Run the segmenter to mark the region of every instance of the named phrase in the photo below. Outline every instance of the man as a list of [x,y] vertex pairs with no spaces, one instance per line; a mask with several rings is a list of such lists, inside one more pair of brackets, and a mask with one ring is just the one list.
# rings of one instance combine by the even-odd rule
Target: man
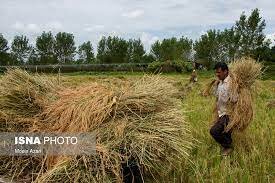
[[226,156],[232,152],[232,140],[231,135],[232,131],[226,132],[224,131],[229,122],[229,118],[227,104],[229,102],[229,98],[231,97],[231,101],[235,101],[237,100],[236,96],[230,96],[229,87],[230,81],[231,79],[229,75],[229,71],[228,67],[226,63],[218,62],[215,66],[214,70],[215,68],[216,76],[218,77],[219,81],[215,95],[216,95],[217,99],[217,104],[218,119],[212,127],[211,126],[210,132],[211,136],[222,146],[222,155]]
[[198,81],[197,78],[197,74],[195,68],[192,73],[189,81],[190,83],[194,83]]

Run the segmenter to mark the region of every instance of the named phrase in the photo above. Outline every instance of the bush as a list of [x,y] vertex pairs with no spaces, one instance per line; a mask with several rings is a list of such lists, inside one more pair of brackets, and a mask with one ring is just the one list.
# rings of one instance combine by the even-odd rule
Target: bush
[[191,72],[193,70],[193,66],[192,62],[185,62],[185,69],[187,72]]
[[264,63],[263,61],[264,67],[264,72],[263,79],[274,79],[275,73],[275,62],[269,62],[265,61]]
[[169,60],[165,61],[156,61],[149,64],[148,67],[149,71],[156,72],[182,72],[186,71],[188,72],[192,71],[193,67],[191,62],[189,62],[181,60],[174,60],[172,61]]

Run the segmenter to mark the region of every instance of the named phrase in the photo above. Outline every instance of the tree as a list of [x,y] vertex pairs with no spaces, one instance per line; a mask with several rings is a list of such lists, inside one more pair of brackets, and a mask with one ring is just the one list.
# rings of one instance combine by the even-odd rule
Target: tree
[[116,37],[113,37],[109,36],[108,38],[104,37],[99,41],[98,48],[98,52],[97,57],[100,63],[123,63],[127,62],[127,55],[128,45],[127,41],[121,38],[114,36]]
[[20,35],[22,36],[15,36],[11,46],[11,51],[12,57],[16,60],[12,63],[15,64],[22,64],[26,63],[30,55],[32,48],[30,44],[29,46],[29,40],[26,36]]
[[239,55],[239,49],[240,39],[240,35],[235,32],[233,27],[229,29],[225,29],[225,30],[221,32],[221,39],[220,39],[222,47],[223,47],[223,56],[221,61],[231,61],[236,59]]
[[150,51],[153,56],[154,56],[157,61],[159,61],[161,58],[161,44],[159,40],[156,41],[156,42],[152,44],[151,49],[151,51]]
[[127,58],[126,56],[127,54],[127,50],[128,46],[127,41],[123,39],[116,36],[114,37],[109,36],[107,39],[106,46],[107,44],[107,55],[109,59],[110,60],[106,62],[109,63],[122,63],[127,62]]
[[8,64],[9,54],[7,52],[9,48],[8,45],[8,41],[4,38],[2,34],[0,34],[0,65],[6,65]]
[[177,39],[174,37],[169,39],[164,39],[161,44],[161,51],[160,49],[161,56],[161,60],[172,60],[176,59],[180,57],[178,54],[180,51],[179,49],[178,51]]
[[255,51],[260,48],[263,47],[267,46],[268,42],[265,42],[265,36],[263,31],[266,25],[265,20],[262,20],[262,17],[260,17],[258,9],[254,9],[249,17],[246,17],[246,16],[243,11],[238,21],[236,21],[234,28],[234,29],[236,33],[240,38],[239,50],[239,54],[240,56],[245,55],[250,55],[255,56]]
[[258,50],[257,48],[254,54],[256,58],[258,58],[260,60],[275,62],[275,46],[271,47],[271,48],[268,46],[261,46],[263,47],[259,47]]
[[37,37],[36,42],[36,46],[37,54],[39,57],[39,63],[42,64],[52,64],[57,63],[57,59],[56,59],[54,51],[55,41],[54,37],[51,32],[44,32],[39,36]]
[[73,34],[68,33],[64,32],[59,32],[55,37],[54,51],[57,58],[59,64],[65,64],[70,63],[73,61],[76,49],[75,45],[74,38]]
[[8,41],[4,38],[2,34],[0,34],[0,53],[6,52],[9,48],[8,45]]
[[39,58],[38,53],[37,53],[35,48],[32,48],[30,54],[30,56],[29,56],[27,64],[32,65],[37,65],[41,63]]
[[180,59],[189,60],[191,55],[193,42],[192,40],[187,38],[188,37],[181,37],[177,42],[177,51],[175,57],[176,55],[176,59]]
[[183,37],[179,39],[173,37],[171,38],[162,40],[162,42],[158,41],[157,41],[152,45],[151,50],[151,54],[154,55],[155,59],[158,60],[162,61],[171,60],[176,60],[180,59],[181,61],[182,59],[184,60],[188,59],[192,49],[192,40],[191,40],[187,38]]
[[265,25],[265,21],[260,17],[258,8],[252,11],[251,16],[247,17],[243,12],[239,19],[233,27],[229,29],[225,29],[224,31],[214,30],[209,30],[206,34],[202,35],[200,39],[194,43],[194,47],[196,54],[196,58],[205,60],[211,63],[212,62],[222,61],[227,62],[233,60],[242,56],[252,56],[258,59],[266,59],[269,52],[268,50],[270,42],[265,41],[265,36],[263,32]]
[[204,60],[209,63],[221,61],[224,62],[228,62],[235,59],[237,57],[239,48],[239,44],[240,38],[238,34],[236,34],[233,28],[229,29],[225,29],[224,31],[216,30],[212,29],[212,30],[207,31],[207,33],[201,36],[199,40],[195,42],[194,47],[195,52],[196,50],[196,59],[199,59]]
[[153,55],[149,53],[150,54],[147,54],[143,55],[142,61],[145,63],[150,63],[156,61],[154,56]]
[[97,58],[98,62],[99,62],[103,63],[105,59],[106,55],[106,50],[107,52],[106,47],[106,38],[104,35],[100,40],[98,44],[97,51]]
[[79,62],[82,63],[87,63],[85,64],[93,63],[95,60],[95,58],[92,44],[89,40],[88,42],[84,42],[83,44],[78,47]]
[[200,36],[202,37],[197,41],[196,41],[194,45],[194,49],[196,52],[196,59],[201,59],[205,60],[209,62],[215,61],[215,57],[217,54],[219,46],[218,45],[218,39],[217,39],[219,32],[218,32],[215,30],[210,30],[205,34]]
[[274,62],[275,62],[275,46],[274,46],[270,49],[271,51],[271,59],[270,60]]
[[144,47],[140,39],[136,40],[134,39],[130,39],[128,42],[127,57],[127,61],[133,63],[138,63],[142,62],[143,57],[145,53]]

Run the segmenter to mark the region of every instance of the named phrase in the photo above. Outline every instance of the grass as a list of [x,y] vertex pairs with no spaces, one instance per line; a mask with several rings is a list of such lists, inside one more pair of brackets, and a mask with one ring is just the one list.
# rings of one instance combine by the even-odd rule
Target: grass
[[[186,120],[190,122],[193,135],[198,141],[197,145],[192,150],[191,158],[192,162],[188,166],[184,167],[185,171],[183,175],[173,175],[175,182],[182,180],[186,182],[262,182],[271,182],[275,180],[274,170],[275,156],[274,136],[275,134],[274,126],[275,118],[274,114],[275,109],[268,109],[266,106],[271,99],[275,99],[275,81],[272,79],[260,80],[260,87],[256,99],[255,114],[254,119],[250,125],[243,134],[233,134],[234,150],[230,156],[224,158],[220,154],[220,148],[216,142],[210,137],[209,130],[212,118],[211,115],[214,98],[206,98],[199,95],[204,85],[215,75],[210,72],[199,73],[199,82],[183,99],[183,110],[186,116]],[[114,78],[121,79],[134,79],[141,76],[138,74],[130,74],[118,73],[114,74],[95,75],[91,74],[87,75],[63,75],[63,79],[69,81],[74,85],[84,84],[90,80],[110,80]],[[167,77],[176,82],[186,83],[189,78],[189,74],[163,74],[163,77]]]

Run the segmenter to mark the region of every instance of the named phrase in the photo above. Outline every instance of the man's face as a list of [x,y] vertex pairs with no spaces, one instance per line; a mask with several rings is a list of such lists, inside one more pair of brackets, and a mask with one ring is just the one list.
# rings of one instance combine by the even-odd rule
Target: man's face
[[223,80],[227,77],[228,73],[228,71],[226,70],[223,71],[221,68],[217,68],[219,69],[216,69],[216,76],[220,79],[218,80]]

